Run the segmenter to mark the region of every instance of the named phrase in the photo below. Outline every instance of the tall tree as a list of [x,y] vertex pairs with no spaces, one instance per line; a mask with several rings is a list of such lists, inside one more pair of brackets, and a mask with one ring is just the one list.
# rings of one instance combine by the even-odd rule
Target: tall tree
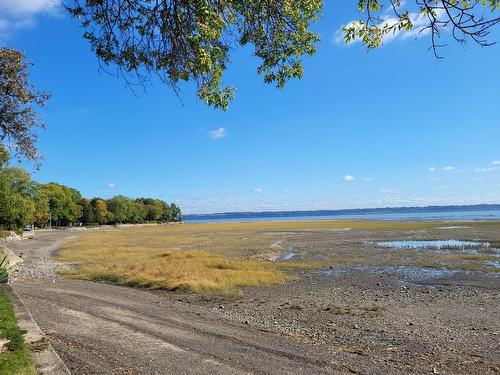
[[35,184],[33,199],[35,210],[33,218],[33,222],[37,227],[41,227],[45,226],[49,223],[50,215],[49,198],[46,191],[39,184]]
[[[252,45],[256,56],[262,61],[256,71],[264,77],[264,81],[282,88],[289,79],[303,77],[302,58],[314,54],[319,37],[311,30],[312,23],[318,19],[323,5],[323,0],[206,0],[202,1],[146,0],[127,1],[121,0],[66,0],[67,8],[72,15],[79,20],[86,31],[84,35],[102,64],[106,66],[114,65],[128,83],[146,85],[154,74],[178,93],[181,80],[195,82],[199,98],[210,105],[225,109],[234,96],[234,87],[224,85],[223,74],[228,64],[231,48],[237,45]],[[400,32],[427,33],[431,35],[432,47],[436,54],[440,45],[437,38],[448,33],[460,43],[471,40],[483,46],[492,44],[487,38],[492,27],[499,23],[500,0],[391,0],[385,3],[380,0],[356,0],[357,8],[366,14],[365,20],[350,22],[344,29],[346,43],[357,39],[370,48],[377,48],[387,35]]]
[[34,184],[27,172],[19,168],[7,168],[7,162],[10,156],[0,144],[0,226],[9,229],[14,229],[19,228],[31,223],[35,209],[34,203],[32,199],[34,188]]
[[59,226],[66,226],[76,222],[81,214],[80,208],[78,204],[81,198],[80,193],[74,189],[55,183],[50,183],[41,186],[48,198],[49,204],[50,214],[52,222]]
[[120,195],[114,197],[110,199],[107,203],[108,210],[112,213],[114,222],[119,224],[124,223],[131,222],[131,220],[134,216],[134,202],[130,199],[126,197]]
[[173,203],[172,203],[170,207],[171,213],[171,220],[177,222],[183,221],[181,211],[179,207]]
[[39,160],[40,156],[35,146],[36,136],[36,129],[45,126],[39,118],[36,111],[36,107],[43,107],[50,96],[46,93],[36,91],[33,86],[29,81],[29,74],[28,69],[31,64],[27,62],[23,53],[12,48],[2,47],[0,50],[0,141],[4,143],[12,150],[14,154],[20,158],[26,158],[32,160]]
[[92,205],[91,206],[91,201],[85,198],[81,198],[78,204],[80,208],[81,213],[81,217],[80,218],[82,223],[85,224],[95,223],[95,214]]
[[100,224],[102,225],[107,223],[110,221],[112,221],[110,215],[111,215],[109,211],[108,210],[106,201],[102,199],[98,198],[94,198],[91,202],[91,203],[94,213],[95,220]]
[[86,31],[84,35],[103,65],[115,65],[128,82],[146,84],[153,73],[177,92],[181,81],[195,81],[198,97],[207,104],[225,109],[234,95],[234,88],[223,84],[223,74],[229,61],[230,50],[235,45],[253,45],[255,55],[262,61],[257,70],[264,78],[264,82],[274,84],[281,89],[290,78],[303,77],[302,58],[315,52],[319,36],[310,29],[310,24],[319,17],[322,0],[209,0],[205,1],[141,0],[134,1],[114,0],[66,0],[67,7],[71,14],[81,22]]

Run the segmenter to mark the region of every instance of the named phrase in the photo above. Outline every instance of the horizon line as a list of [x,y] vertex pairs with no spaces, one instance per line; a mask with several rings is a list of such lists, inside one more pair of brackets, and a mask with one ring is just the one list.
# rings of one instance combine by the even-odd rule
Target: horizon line
[[457,208],[476,208],[497,206],[500,210],[500,203],[482,203],[478,204],[471,204],[439,205],[411,206],[393,206],[377,207],[355,208],[333,209],[313,209],[309,210],[305,209],[295,210],[272,210],[268,211],[264,210],[260,211],[229,211],[206,213],[188,213],[183,215],[184,217],[189,216],[207,216],[226,215],[230,214],[234,215],[249,214],[271,214],[294,213],[310,213],[343,212],[356,212],[374,210],[400,210],[419,209],[417,210],[432,209]]

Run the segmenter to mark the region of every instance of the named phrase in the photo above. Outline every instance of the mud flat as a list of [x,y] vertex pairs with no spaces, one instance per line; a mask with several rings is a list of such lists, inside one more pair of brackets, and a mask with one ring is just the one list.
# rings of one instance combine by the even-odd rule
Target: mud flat
[[[208,362],[212,373],[293,373],[293,369],[300,373],[419,374],[496,374],[500,372],[500,274],[499,266],[500,222],[446,223],[397,223],[328,221],[330,222],[284,223],[198,224],[158,228],[134,228],[102,234],[105,238],[86,233],[62,245],[69,256],[72,241],[91,241],[126,250],[129,257],[137,250],[153,257],[160,253],[200,251],[225,263],[225,257],[245,261],[268,263],[289,276],[283,283],[194,293],[143,288],[127,288],[56,277],[49,280],[20,277],[13,285],[26,303],[40,327],[48,331],[53,345],[74,373],[121,373],[144,374],[160,373],[168,365],[172,372],[201,373]],[[113,336],[113,348],[101,333],[111,322],[117,326],[109,334]],[[169,353],[159,353],[161,339],[176,345]],[[22,246],[28,265],[37,245],[29,250],[27,241]],[[46,250],[53,240],[47,237],[38,246]],[[221,272],[235,272],[234,268],[218,267]],[[84,317],[85,331],[76,329]],[[282,267],[288,263],[305,267]],[[129,345],[132,332],[136,344]]]

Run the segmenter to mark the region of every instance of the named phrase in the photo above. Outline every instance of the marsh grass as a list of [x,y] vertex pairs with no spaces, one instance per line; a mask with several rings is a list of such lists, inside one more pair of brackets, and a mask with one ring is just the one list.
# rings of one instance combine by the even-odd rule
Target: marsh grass
[[[77,257],[71,257],[70,260],[81,264],[77,270],[66,273],[67,276],[107,283],[193,292],[210,291],[223,291],[239,287],[278,284],[282,283],[293,278],[285,273],[273,264],[246,260],[231,259],[204,251],[191,250],[174,253],[170,255],[155,256],[154,251],[149,251],[144,247],[138,251],[121,249],[121,254],[117,257],[115,251],[111,251],[108,255],[100,254],[96,256],[97,261],[92,260],[93,254],[89,252],[80,252]],[[61,254],[61,260],[68,260],[67,256],[68,250],[63,250]]]
[[66,277],[97,281],[105,283],[191,292],[217,291],[226,292],[241,287],[280,284],[296,278],[285,270],[311,268],[311,265],[293,262],[279,263],[256,261],[247,257],[261,247],[265,250],[264,240],[255,237],[248,249],[241,245],[241,234],[228,233],[224,236],[201,234],[197,231],[191,232],[174,232],[167,225],[159,228],[135,228],[119,231],[85,233],[77,239],[68,242],[60,249],[58,260],[75,263],[79,266],[74,270],[62,272]]
[[[137,227],[107,231],[83,232],[79,237],[64,244],[60,251],[58,260],[77,264],[77,269],[63,272],[68,277],[122,285],[194,292],[230,292],[241,287],[279,284],[296,279],[298,270],[306,270],[332,266],[412,266],[432,268],[451,268],[467,270],[498,271],[495,267],[488,266],[487,261],[496,259],[494,254],[466,254],[460,253],[440,254],[432,252],[416,252],[412,250],[400,250],[368,248],[350,234],[357,230],[369,231],[374,237],[408,231],[431,230],[447,224],[442,222],[387,222],[365,221],[309,221],[301,222],[210,223]],[[288,246],[293,246],[298,254],[292,261],[274,262],[268,260],[287,251]],[[465,223],[464,225],[490,230],[499,227],[498,223]],[[349,238],[348,245],[334,247],[331,240],[343,235]],[[300,254],[306,249],[308,256],[301,259]],[[337,231],[346,228],[352,228],[347,232]]]

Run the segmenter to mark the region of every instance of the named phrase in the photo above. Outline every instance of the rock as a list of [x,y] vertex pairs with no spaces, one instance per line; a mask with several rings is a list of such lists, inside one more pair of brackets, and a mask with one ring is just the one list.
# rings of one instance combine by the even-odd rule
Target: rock
[[8,351],[7,345],[9,342],[10,341],[2,338],[0,338],[0,353],[2,353]]

